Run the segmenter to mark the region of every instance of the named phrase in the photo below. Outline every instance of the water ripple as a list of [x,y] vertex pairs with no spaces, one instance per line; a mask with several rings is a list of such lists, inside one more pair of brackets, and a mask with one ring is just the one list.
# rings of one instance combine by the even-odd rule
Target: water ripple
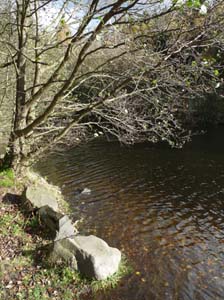
[[[128,148],[122,147],[116,143],[95,142],[89,145],[68,151],[62,156],[52,155],[46,161],[39,164],[38,169],[54,183],[59,185],[74,211],[74,218],[84,217],[85,221],[81,230],[85,233],[92,233],[106,239],[110,245],[115,246],[123,250],[129,258],[136,271],[140,271],[140,276],[133,274],[125,279],[119,288],[109,293],[102,293],[97,296],[99,300],[170,300],[205,300],[224,299],[224,273],[222,269],[224,257],[224,163],[223,156],[224,144],[220,144],[219,131],[217,140],[212,132],[212,144],[210,135],[197,138],[194,143],[188,146],[183,150],[172,150],[165,147],[153,147],[146,144]],[[90,188],[92,192],[89,196],[80,194],[76,191],[86,187]]]

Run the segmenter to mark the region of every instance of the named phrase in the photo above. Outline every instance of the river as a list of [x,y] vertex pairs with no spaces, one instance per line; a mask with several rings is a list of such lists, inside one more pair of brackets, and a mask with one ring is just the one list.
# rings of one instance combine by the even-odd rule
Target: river
[[[74,213],[74,220],[84,217],[84,221],[80,228],[81,232],[94,234],[106,240],[109,245],[119,248],[125,253],[134,269],[133,273],[124,278],[116,289],[97,295],[97,300],[205,300],[224,299],[224,146],[224,128],[217,128],[202,136],[194,137],[193,141],[180,150],[172,149],[165,145],[142,144],[129,147],[122,146],[116,142],[107,142],[100,140],[69,150],[62,154],[51,154],[46,161],[40,162],[38,168],[42,174],[47,176],[51,182],[60,186]],[[85,187],[91,189],[91,195],[81,195],[76,191]],[[89,294],[88,300],[92,299]]]

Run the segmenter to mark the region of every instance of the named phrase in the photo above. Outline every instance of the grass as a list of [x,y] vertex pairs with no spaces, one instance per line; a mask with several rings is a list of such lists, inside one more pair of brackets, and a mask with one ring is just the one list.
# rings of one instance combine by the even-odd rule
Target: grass
[[118,273],[105,280],[99,281],[86,279],[78,272],[69,267],[56,267],[49,269],[40,269],[34,274],[27,274],[22,281],[22,284],[26,286],[32,286],[31,282],[35,282],[35,287],[29,289],[23,295],[27,297],[22,298],[20,293],[15,295],[15,299],[33,299],[49,299],[54,295],[60,295],[60,299],[70,300],[74,300],[74,295],[78,298],[87,291],[91,291],[93,295],[102,290],[107,290],[116,287],[121,279],[121,278],[130,273],[130,269],[124,260],[121,265],[120,269]]
[[91,287],[94,293],[95,293],[101,290],[107,290],[112,288],[116,288],[119,283],[123,277],[124,278],[127,275],[133,272],[133,270],[131,266],[129,264],[125,256],[123,256],[120,264],[118,272],[110,277],[104,280],[100,281],[93,280],[91,283]]
[[[100,281],[92,280],[83,277],[80,273],[69,267],[63,266],[48,267],[45,262],[44,245],[47,245],[50,241],[41,236],[42,229],[36,216],[26,216],[20,211],[19,202],[13,204],[8,201],[2,201],[1,193],[10,192],[8,188],[0,189],[0,254],[1,258],[0,265],[0,300],[48,300],[52,299],[75,300],[82,299],[82,296],[87,294],[91,300],[99,291],[115,288],[123,277],[132,271],[127,262],[123,257],[119,270],[116,274],[105,280]],[[3,177],[14,181],[13,173],[9,170],[1,172],[1,181]]]
[[4,236],[6,236],[10,233],[13,236],[23,236],[24,232],[21,222],[22,222],[20,217],[18,216],[14,216],[9,213],[7,213],[2,216],[1,215],[0,224],[0,234]]
[[50,300],[55,296],[59,297],[57,299],[72,300],[81,299],[81,296],[87,292],[91,292],[93,295],[102,290],[108,290],[117,286],[122,277],[130,273],[130,269],[124,261],[123,262],[118,273],[105,280],[99,281],[83,278],[79,272],[75,271],[69,267],[56,267],[48,269],[40,267],[36,269],[31,268],[32,262],[32,257],[31,256],[24,258],[16,259],[11,262],[11,271],[16,272],[17,268],[24,270],[24,273],[19,281],[20,289],[14,286],[11,287],[11,292],[14,290],[13,294],[9,294],[4,298],[0,299],[31,300]]
[[14,186],[15,182],[14,174],[12,170],[13,169],[7,169],[0,171],[0,187],[2,187],[9,188]]

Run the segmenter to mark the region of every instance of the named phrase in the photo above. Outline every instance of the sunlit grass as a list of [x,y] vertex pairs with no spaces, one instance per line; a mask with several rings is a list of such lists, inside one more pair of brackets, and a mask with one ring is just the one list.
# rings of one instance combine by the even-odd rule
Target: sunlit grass
[[13,187],[15,182],[14,174],[12,169],[6,169],[1,171],[0,172],[0,187],[7,187],[5,188]]
[[[46,268],[42,267],[35,270],[31,268],[31,272],[27,272],[21,279],[21,284],[24,288],[16,295],[16,299],[20,299],[22,300],[29,299],[33,300],[46,299],[51,299],[52,295],[58,296],[62,299],[69,300],[73,300],[75,294],[78,300],[78,294],[83,294],[87,290],[92,290],[93,295],[102,290],[108,290],[116,287],[121,279],[126,275],[130,273],[132,270],[125,259],[123,259],[118,272],[109,278],[101,281],[91,280],[83,277],[80,273],[69,267],[63,267],[59,266],[50,268]],[[21,259],[16,258],[11,262],[11,266],[12,270],[22,266],[25,268],[29,268],[33,260],[29,257],[25,258]],[[33,282],[35,284],[33,287]]]
[[95,293],[100,290],[104,290],[116,288],[118,284],[121,280],[123,278],[127,275],[133,272],[133,270],[132,268],[125,257],[123,256],[120,264],[118,272],[108,278],[104,280],[98,281],[95,280],[91,281],[91,286],[94,293]]

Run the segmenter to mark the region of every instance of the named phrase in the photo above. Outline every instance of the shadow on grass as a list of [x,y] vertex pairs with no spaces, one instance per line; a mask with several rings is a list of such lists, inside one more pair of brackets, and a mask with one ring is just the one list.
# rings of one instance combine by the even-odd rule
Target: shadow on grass
[[3,203],[7,204],[16,205],[19,209],[19,206],[21,202],[21,196],[14,194],[10,193],[6,193],[3,197]]
[[25,210],[22,205],[21,196],[14,194],[10,193],[6,193],[3,197],[2,202],[5,204],[13,206],[21,213],[21,217],[20,224],[21,228],[24,233],[24,238],[27,234],[32,237],[32,241],[30,247],[35,247],[34,249],[28,250],[22,250],[21,253],[23,256],[32,258],[34,265],[38,265],[42,264],[43,259],[47,256],[53,245],[52,236],[50,232],[46,230],[46,228],[41,225],[37,212],[37,210],[30,213]]
[[25,223],[23,228],[25,232],[33,236],[37,236],[42,239],[45,240],[52,240],[52,235],[50,231],[47,231],[46,227],[42,226],[39,219],[38,214],[38,209],[35,210],[31,212],[29,212],[25,209],[24,208],[22,204],[22,197],[18,195],[10,193],[6,193],[3,197],[3,203],[11,205],[15,205],[17,209],[21,212],[25,220]]

